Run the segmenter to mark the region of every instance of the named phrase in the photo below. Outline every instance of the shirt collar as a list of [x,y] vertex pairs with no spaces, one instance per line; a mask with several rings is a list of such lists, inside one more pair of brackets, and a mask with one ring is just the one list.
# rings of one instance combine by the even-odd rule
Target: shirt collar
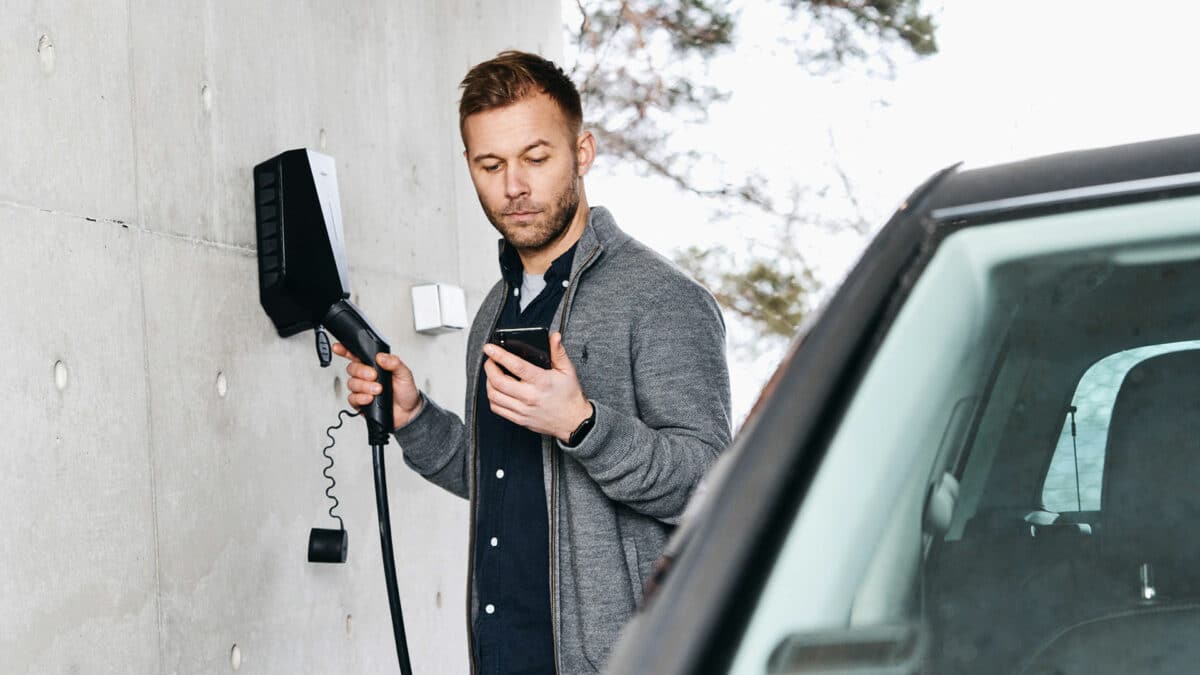
[[[499,259],[502,275],[511,288],[520,288],[523,282],[523,264],[515,248],[502,239],[500,243],[500,252]],[[569,278],[575,253],[578,242],[552,262],[544,277],[547,284],[558,283]]]

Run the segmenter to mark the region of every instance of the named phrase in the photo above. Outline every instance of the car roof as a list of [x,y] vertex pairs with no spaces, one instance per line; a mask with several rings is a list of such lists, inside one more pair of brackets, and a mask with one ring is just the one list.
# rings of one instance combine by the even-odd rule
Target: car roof
[[1200,186],[1200,134],[1107,147],[1060,153],[982,168],[949,171],[934,185],[923,206],[925,215],[935,221],[963,226],[988,222],[1029,210],[1060,210],[1102,200],[1120,200],[1137,194],[1140,199],[1155,191],[1196,191]]

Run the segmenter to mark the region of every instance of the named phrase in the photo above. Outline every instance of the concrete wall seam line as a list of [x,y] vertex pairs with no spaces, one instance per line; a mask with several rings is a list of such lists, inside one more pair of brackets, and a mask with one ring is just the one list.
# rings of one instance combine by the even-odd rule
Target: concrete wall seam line
[[[136,223],[112,218],[87,216],[58,210],[41,208],[7,200],[0,200],[0,207],[5,207],[20,210],[30,211],[101,224],[118,225],[133,232],[171,239],[231,252],[235,252],[249,256],[257,256],[256,247],[222,242],[199,237],[178,234],[149,228]],[[248,224],[248,228],[254,227]]]

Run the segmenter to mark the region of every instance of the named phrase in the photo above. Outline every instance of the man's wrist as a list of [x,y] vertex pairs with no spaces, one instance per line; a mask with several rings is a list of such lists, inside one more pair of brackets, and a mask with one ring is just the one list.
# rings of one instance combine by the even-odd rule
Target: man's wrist
[[392,432],[397,431],[411,423],[424,409],[425,405],[424,394],[419,392],[416,405],[411,410],[406,410],[400,409],[401,415],[397,416],[394,409],[393,415],[395,428]]
[[562,444],[567,447],[573,447],[578,446],[590,431],[595,421],[595,408],[593,404],[585,399],[584,402],[586,412],[580,417],[575,417],[581,421],[569,430],[565,437],[558,438]]

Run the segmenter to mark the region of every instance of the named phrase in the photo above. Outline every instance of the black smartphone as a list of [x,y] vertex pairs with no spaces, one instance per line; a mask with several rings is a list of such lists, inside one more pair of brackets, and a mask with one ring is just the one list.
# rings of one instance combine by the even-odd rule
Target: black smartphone
[[544,369],[549,369],[551,365],[549,346],[549,333],[547,328],[543,327],[498,329],[492,335],[488,342],[497,345],[525,360]]

